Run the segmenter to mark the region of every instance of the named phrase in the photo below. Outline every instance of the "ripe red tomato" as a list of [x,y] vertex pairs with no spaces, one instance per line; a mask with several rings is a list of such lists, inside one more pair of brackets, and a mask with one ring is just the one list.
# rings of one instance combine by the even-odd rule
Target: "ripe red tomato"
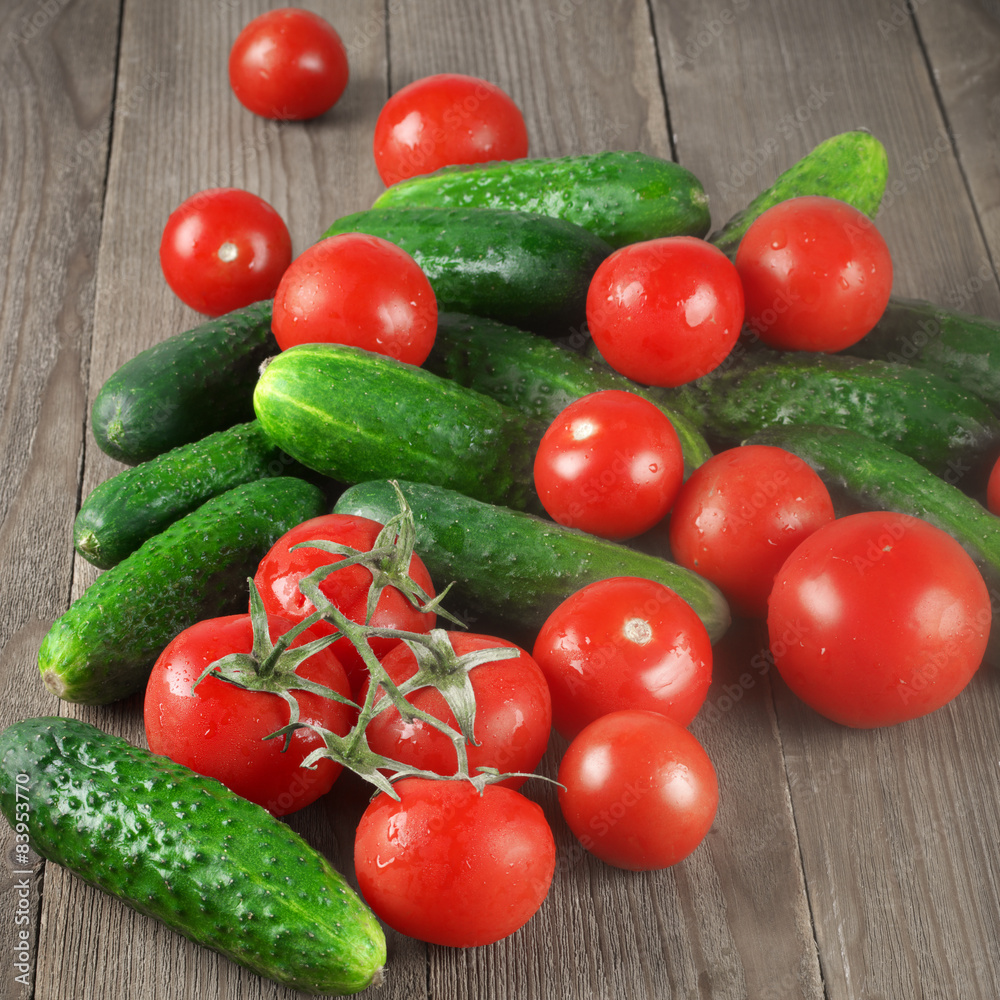
[[431,172],[445,166],[522,158],[528,152],[528,134],[521,111],[505,91],[485,80],[456,73],[443,73],[422,78],[400,89],[388,100],[379,113],[374,130],[374,153],[377,170],[384,183],[390,185],[412,176]]
[[437,300],[425,273],[408,253],[386,239],[359,233],[349,233],[326,238],[310,247],[287,268],[274,296],[272,329],[281,350],[300,343],[329,342],[356,346],[418,366],[429,354],[437,334]]
[[671,511],[668,531],[674,560],[718,585],[736,612],[755,617],[766,618],[768,597],[776,572],[802,539],[834,518],[833,500],[819,475],[797,456],[781,448],[749,444],[718,453],[696,469],[682,487]]
[[986,490],[986,506],[993,514],[1000,515],[1000,458],[998,458],[992,468],[988,480]]
[[639,536],[664,518],[673,503],[683,479],[684,463],[680,441],[668,417],[655,405],[637,394],[619,390],[606,390],[589,394],[568,405],[548,427],[537,450],[533,470],[536,491],[546,511],[556,522],[614,540]]
[[283,8],[267,12],[250,21],[239,33],[230,51],[228,69],[231,87],[238,100],[249,110],[264,117],[282,120],[306,120],[323,114],[339,100],[348,83],[349,69],[346,49],[337,31],[323,18],[309,11],[295,8]]
[[[519,649],[519,657],[492,661],[473,667],[468,675],[476,700],[474,735],[479,745],[467,745],[468,772],[475,776],[480,766],[495,767],[501,772],[529,774],[537,767],[545,751],[552,723],[551,699],[544,675],[528,653],[504,639],[470,633],[448,632],[448,640],[456,655],[497,647]],[[373,751],[401,763],[447,776],[456,774],[457,757],[454,745],[443,733],[419,719],[404,720],[394,706],[379,713],[365,729],[367,741]],[[379,661],[393,682],[399,686],[417,671],[417,659],[408,645],[400,643]],[[440,692],[431,686],[418,689],[407,696],[409,703],[458,729],[456,719]],[[513,776],[501,783],[518,789],[526,778]],[[377,702],[385,696],[379,692]]]
[[892,512],[867,512],[843,517],[818,529],[793,552],[776,576],[767,619],[770,647],[776,667],[792,691],[819,713],[844,725],[863,728],[890,725],[927,714],[948,703],[965,687],[981,663],[990,629],[991,608],[988,590],[972,559],[952,536],[920,519]]
[[892,260],[887,245],[871,219],[844,201],[818,196],[802,196],[771,206],[749,228],[738,247],[735,264],[744,288],[747,326],[765,343],[779,349],[835,352],[853,345],[874,327],[888,304],[893,278]]
[[[289,723],[290,711],[287,702],[276,693],[246,690],[210,675],[192,691],[192,685],[209,665],[229,653],[249,653],[254,646],[250,615],[236,615],[202,621],[181,632],[163,650],[153,667],[144,696],[144,725],[149,748],[204,775],[216,778],[238,794],[265,807],[275,815],[286,815],[309,804],[330,790],[342,767],[330,759],[320,760],[314,770],[299,765],[314,750],[325,745],[318,734],[304,729],[293,732],[284,751],[284,738],[264,739]],[[292,692],[300,706],[300,721],[314,724],[344,736],[354,722],[355,710],[335,700],[305,691]],[[346,674],[329,647],[312,655],[298,667],[297,674],[350,697]],[[269,616],[269,629],[272,642],[292,627],[291,621]],[[295,647],[320,637],[308,629],[290,644]]]
[[612,866],[632,870],[655,870],[672,866],[691,854],[709,832],[718,808],[718,785],[715,770],[701,743],[683,727],[658,713],[631,710],[613,712],[594,721],[574,738],[561,761],[558,773],[560,807],[569,827],[585,849]]
[[723,253],[704,240],[679,235],[636,243],[620,248],[603,261],[594,274],[588,290],[586,309],[588,326],[594,343],[605,361],[617,371],[642,384],[669,387],[685,384],[712,371],[729,355],[739,334],[744,316],[743,290],[735,267]]
[[658,712],[684,727],[694,718],[707,696],[712,674],[712,647],[707,630],[692,608],[671,589],[639,577],[617,577],[589,584],[562,602],[545,621],[536,638],[532,653],[548,683],[552,700],[554,728],[569,739],[601,715],[623,709],[644,709]]
[[554,873],[556,844],[541,808],[516,791],[499,785],[487,785],[481,794],[468,780],[406,778],[394,785],[399,801],[381,792],[364,812],[355,835],[355,865],[360,891],[377,916],[396,931],[422,941],[454,947],[472,947],[493,943],[513,933],[533,916],[546,897]]
[[170,214],[163,232],[159,251],[162,271],[169,286],[185,304],[205,315],[217,316],[271,297],[292,257],[291,237],[282,218],[266,201],[249,192],[228,187],[204,190],[187,199]]

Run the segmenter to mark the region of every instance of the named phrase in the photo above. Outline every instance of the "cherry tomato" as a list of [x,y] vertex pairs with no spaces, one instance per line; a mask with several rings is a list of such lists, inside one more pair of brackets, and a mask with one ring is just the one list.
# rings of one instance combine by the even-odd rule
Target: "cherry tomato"
[[718,808],[718,785],[715,769],[700,742],[682,726],[659,714],[635,709],[609,713],[592,722],[573,739],[561,761],[558,773],[560,807],[567,823],[584,848],[610,865],[631,870],[655,870],[672,866],[691,854],[709,832]]
[[384,183],[390,185],[412,176],[431,172],[445,166],[522,158],[528,154],[527,131],[521,111],[504,91],[486,80],[455,73],[443,73],[422,78],[400,89],[388,100],[379,113],[374,130],[374,153],[377,170]]
[[710,244],[694,237],[676,236],[631,244],[613,252],[596,270],[588,290],[586,309],[588,328],[603,359],[617,371],[645,385],[672,387],[694,380],[715,369],[729,355],[739,334],[744,316],[743,290],[735,267],[723,253]]
[[513,933],[535,914],[546,897],[554,873],[555,848],[553,835],[540,807],[516,791],[499,785],[487,785],[481,793],[467,780],[405,778],[394,785],[399,801],[382,792],[371,802],[360,820],[355,840],[355,865],[360,891],[377,916],[396,931],[422,941],[454,947],[472,947],[493,943]]
[[348,233],[326,238],[310,247],[292,263],[283,276],[274,297],[272,329],[281,350],[300,343],[331,342],[356,346],[415,365],[423,364],[433,345],[437,328],[437,302],[432,288],[422,269],[407,252],[383,238],[358,233]]
[[295,8],[283,8],[267,12],[250,21],[239,34],[230,51],[228,69],[231,87],[238,100],[249,110],[264,117],[282,120],[303,120],[317,117],[331,108],[339,100],[348,83],[349,69],[346,49],[337,31],[323,18],[309,11]]
[[792,691],[819,713],[844,725],[864,728],[891,725],[930,713],[953,699],[969,682],[982,660],[990,628],[991,608],[987,587],[971,558],[953,537],[922,520],[893,512],[866,512],[840,518],[818,529],[798,546],[779,571],[771,594],[767,621],[770,647],[777,669]]
[[162,235],[159,252],[162,270],[168,285],[186,305],[205,315],[217,316],[271,297],[291,260],[292,250],[289,232],[281,217],[267,202],[250,192],[229,188],[206,189],[187,199],[170,214]]
[[800,196],[770,207],[749,228],[738,247],[735,264],[744,288],[747,326],[765,343],[778,349],[837,352],[854,344],[873,328],[887,306],[893,282],[892,260],[887,245],[871,219],[844,201],[818,196]]
[[[365,552],[370,551],[383,526],[377,522],[363,517],[343,514],[329,514],[310,519],[291,529],[276,542],[258,565],[254,581],[267,612],[298,623],[315,611],[314,604],[302,594],[298,581],[320,567],[341,561],[344,556],[311,547],[292,548],[303,542],[317,540],[334,542]],[[361,566],[355,565],[333,571],[320,586],[321,592],[350,620],[361,623],[365,621],[368,594],[372,579],[371,571]],[[383,589],[370,624],[375,626],[417,632],[428,632],[436,625],[436,615],[419,610],[394,586]],[[346,670],[353,691],[357,691],[367,674],[363,659],[346,637],[336,641],[331,648]],[[434,596],[433,585],[423,561],[414,553],[408,565],[408,575],[430,598]],[[399,640],[372,637],[369,642],[377,657],[384,656]],[[311,627],[320,634],[330,634],[335,626],[322,621]]]
[[659,712],[681,725],[688,725],[705,701],[711,681],[712,649],[707,630],[689,604],[665,586],[640,577],[618,577],[591,583],[564,600],[545,621],[534,642],[533,655],[548,683],[552,699],[554,727],[569,739],[597,717],[621,709],[645,709]]
[[[518,658],[489,661],[472,668],[468,675],[476,700],[474,735],[479,745],[467,745],[468,774],[475,775],[479,766],[496,767],[500,772],[530,774],[537,767],[545,751],[552,723],[551,699],[544,675],[529,654],[507,640],[472,633],[448,632],[448,641],[458,657],[473,651],[497,647],[519,649]],[[406,721],[394,706],[379,713],[366,728],[366,737],[371,750],[402,763],[446,776],[455,775],[458,766],[455,746],[443,733],[419,719]],[[408,645],[400,643],[379,661],[397,686],[417,672],[417,659]],[[431,686],[409,693],[408,702],[457,729],[456,719],[440,692]],[[501,783],[518,789],[526,778],[513,776]]]
[[1000,458],[998,458],[992,468],[988,480],[986,490],[986,506],[994,514],[1000,515]]
[[831,496],[819,475],[797,456],[779,447],[748,445],[720,452],[698,467],[681,488],[669,520],[670,547],[676,561],[718,585],[737,613],[762,618],[767,616],[767,599],[775,575],[785,559],[804,538],[835,517]]
[[[231,653],[249,653],[254,646],[250,615],[236,615],[202,621],[181,632],[163,650],[153,667],[145,692],[144,723],[149,748],[206,776],[215,778],[238,794],[265,807],[276,816],[291,813],[309,804],[330,790],[342,767],[330,759],[320,759],[315,769],[301,767],[302,760],[324,743],[318,734],[304,729],[293,732],[286,751],[284,738],[264,739],[290,722],[290,708],[284,699],[276,693],[246,690],[210,675],[191,689],[208,665]],[[292,690],[300,708],[300,719],[341,735],[347,734],[357,713],[341,702],[309,692]],[[297,668],[298,675],[350,697],[346,674],[329,647],[312,655]],[[269,616],[268,623],[272,642],[292,627],[291,621]],[[290,644],[295,647],[319,637],[308,629]]]
[[684,465],[680,441],[668,417],[655,405],[637,394],[619,390],[603,390],[583,397],[568,405],[547,428],[537,449],[533,470],[536,491],[546,512],[558,523],[614,540],[638,536],[663,519],[673,503],[683,479]]

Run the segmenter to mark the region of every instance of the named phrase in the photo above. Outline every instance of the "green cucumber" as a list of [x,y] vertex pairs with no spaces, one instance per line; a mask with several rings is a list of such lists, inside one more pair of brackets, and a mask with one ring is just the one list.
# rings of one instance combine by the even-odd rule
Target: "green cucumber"
[[251,397],[259,365],[278,349],[270,329],[271,301],[263,301],[206,322],[189,331],[171,337],[134,356],[109,377],[96,396],[91,412],[91,429],[99,448],[114,458],[131,466],[175,447],[253,418]]
[[142,690],[157,655],[176,634],[201,619],[236,613],[248,607],[247,577],[252,577],[261,558],[281,535],[303,521],[323,513],[327,505],[320,488],[296,477],[284,476],[242,485],[211,499],[142,544],[135,552],[101,575],[56,619],[40,645],[38,663],[44,682],[60,699],[88,704],[106,704]]
[[888,175],[888,162],[885,148],[877,138],[865,130],[854,130],[835,135],[821,142],[795,164],[780,175],[771,186],[762,192],[744,209],[736,214],[719,230],[708,237],[709,241],[729,256],[734,256],[739,244],[750,225],[767,209],[780,202],[799,196],[816,195],[834,198],[847,202],[871,218],[875,217],[885,192]]
[[630,243],[674,235],[706,236],[710,225],[709,203],[701,183],[689,170],[672,161],[635,151],[605,151],[598,154],[526,159],[446,167],[433,173],[410,178],[391,186],[376,199],[374,207],[434,207],[510,209],[538,213],[575,222],[617,248]]
[[572,222],[526,212],[481,208],[383,208],[364,211],[338,219],[323,236],[360,232],[386,239],[408,252],[426,273],[437,298],[439,308],[484,316],[553,336],[584,328],[586,298],[590,280],[599,265],[613,250],[605,241]]
[[74,718],[40,717],[17,722],[0,733],[0,809],[14,830],[25,833],[34,852],[194,941],[275,982],[311,994],[353,994],[381,981],[386,952],[384,932],[364,902],[327,860],[284,823],[216,781]]
[[688,473],[710,457],[712,452],[699,429],[685,415],[656,398],[643,387],[619,374],[608,366],[539,336],[490,320],[457,313],[439,313],[435,344],[423,367],[443,377],[450,378],[546,423],[550,422],[572,401],[593,392],[611,389],[629,391],[650,399],[671,419],[680,440]]
[[[477,501],[457,492],[422,483],[398,483],[415,517],[416,547],[433,578],[448,583],[454,581],[453,604],[496,619],[516,634],[537,632],[548,616],[566,597],[590,582],[617,576],[642,576],[667,586],[688,602],[703,621],[713,642],[722,637],[731,622],[728,604],[718,590],[702,577],[670,561],[526,513]],[[336,502],[335,511],[383,520],[398,512],[398,501],[391,482],[375,480],[349,487]]]
[[257,417],[269,438],[307,468],[344,483],[355,483],[383,475],[445,485],[477,498],[521,508],[536,507],[532,471],[535,450],[544,428],[539,423],[487,396],[420,368],[355,347],[325,343],[297,345],[274,357],[262,372],[254,396]]

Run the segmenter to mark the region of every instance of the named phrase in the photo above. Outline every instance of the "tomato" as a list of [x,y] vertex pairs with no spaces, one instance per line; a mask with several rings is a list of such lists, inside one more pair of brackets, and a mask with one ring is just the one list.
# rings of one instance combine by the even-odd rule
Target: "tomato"
[[378,115],[374,132],[374,153],[377,170],[384,183],[390,185],[412,176],[431,172],[445,166],[522,158],[528,154],[528,134],[521,111],[507,94],[491,82],[462,74],[442,73],[417,80],[400,89],[385,104]]
[[423,364],[436,338],[438,309],[435,294],[424,272],[408,253],[386,239],[359,233],[348,233],[326,238],[310,247],[292,263],[283,276],[274,297],[272,328],[280,349],[308,342],[330,342],[353,345],[415,365]]
[[1000,515],[1000,458],[998,458],[993,465],[987,482],[986,493],[986,507],[994,514]]
[[680,441],[668,417],[655,405],[637,394],[619,390],[606,390],[589,394],[568,405],[546,429],[536,453],[533,469],[535,489],[546,512],[558,523],[612,539],[625,539],[640,535],[664,518],[673,503],[683,479],[684,463]]
[[598,266],[589,286],[586,304],[587,323],[594,343],[605,361],[617,371],[645,385],[672,387],[694,380],[715,369],[729,355],[739,335],[744,315],[743,291],[736,269],[725,255],[709,243],[693,237],[676,236],[635,243],[616,250]]
[[774,205],[752,223],[738,247],[735,264],[744,288],[747,326],[765,343],[779,349],[835,352],[853,345],[874,327],[886,308],[892,288],[893,270],[889,249],[871,219],[847,203],[823,196],[802,196]]
[[394,785],[399,801],[382,792],[372,801],[361,818],[355,839],[355,869],[361,894],[378,917],[396,931],[422,941],[454,947],[472,947],[493,943],[513,933],[535,914],[546,897],[555,869],[555,846],[552,832],[540,807],[517,791],[498,785],[487,785],[481,793],[467,780],[405,778]]
[[631,870],[655,870],[672,866],[691,854],[709,832],[718,808],[718,784],[715,769],[700,742],[686,729],[660,714],[635,709],[609,713],[588,725],[569,744],[558,769],[559,802],[565,820],[584,848],[610,865]]
[[337,31],[323,18],[309,11],[295,8],[283,8],[270,11],[253,19],[241,30],[230,51],[228,66],[230,83],[235,96],[247,109],[261,116],[281,120],[303,120],[317,117],[331,108],[339,100],[348,83],[349,69],[346,49]]
[[[520,650],[517,658],[488,661],[475,666],[467,673],[476,701],[474,735],[479,745],[467,745],[468,774],[476,775],[480,766],[494,767],[501,772],[528,775],[536,769],[545,751],[552,722],[551,700],[544,675],[526,651],[503,639],[471,633],[449,632],[446,637],[456,656],[491,648],[508,648]],[[401,763],[447,776],[455,775],[458,761],[454,745],[442,732],[419,719],[405,721],[394,706],[376,715],[365,731],[371,750]],[[417,671],[417,659],[408,645],[400,643],[379,661],[394,684],[400,685]],[[456,719],[441,693],[433,687],[423,687],[406,696],[411,704],[457,729]],[[502,783],[518,789],[526,777],[511,777]],[[377,702],[385,695],[379,692]]]
[[231,188],[206,189],[187,199],[171,213],[162,234],[159,252],[162,271],[169,286],[186,305],[205,315],[217,316],[271,297],[292,257],[291,237],[282,218],[267,202],[250,192]]
[[[206,776],[214,777],[238,794],[267,808],[274,815],[284,815],[302,808],[326,793],[339,775],[342,766],[329,759],[320,760],[315,769],[301,767],[302,761],[314,750],[324,745],[320,735],[305,729],[292,732],[286,751],[284,738],[264,739],[290,722],[290,707],[278,693],[247,690],[211,675],[192,687],[209,664],[231,653],[248,653],[254,648],[250,615],[236,615],[202,621],[179,633],[164,649],[153,666],[144,697],[144,725],[149,748]],[[291,691],[300,706],[300,720],[345,736],[353,723],[356,711],[340,702],[306,691]],[[329,647],[310,656],[296,670],[301,677],[324,685],[349,698],[347,675]],[[291,621],[269,616],[268,623],[272,642],[292,627]],[[292,642],[293,648],[318,638],[317,633],[307,630]]]
[[[320,567],[340,562],[344,556],[312,547],[292,548],[305,541],[320,540],[345,545],[363,552],[370,551],[384,526],[364,517],[342,514],[329,514],[310,519],[291,529],[278,539],[259,564],[253,581],[269,614],[279,615],[297,623],[317,610],[300,590],[298,581]],[[359,564],[331,572],[320,586],[321,592],[350,620],[361,623],[365,621],[369,588],[372,582],[372,572]],[[379,627],[426,633],[436,625],[436,615],[419,610],[395,585],[382,590],[370,624]],[[355,692],[368,674],[363,659],[345,636],[334,643],[332,649],[343,665]],[[430,597],[434,596],[433,584],[422,560],[413,553],[406,570],[408,577]],[[372,637],[368,642],[377,657],[384,656],[399,640]],[[334,625],[320,621],[311,628],[319,634],[334,632]]]
[[591,583],[564,600],[544,622],[534,642],[533,655],[548,683],[552,699],[554,727],[569,739],[601,715],[623,709],[644,709],[658,712],[680,725],[688,725],[703,704],[711,682],[712,650],[708,631],[688,603],[663,585],[638,577],[618,577]]
[[767,599],[775,575],[785,559],[804,538],[835,517],[832,499],[820,476],[797,456],[781,448],[749,444],[718,453],[696,469],[682,487],[671,511],[668,532],[674,560],[718,585],[736,612],[763,619],[767,612]]
[[770,648],[777,670],[794,693],[819,713],[846,726],[869,728],[890,725],[927,714],[951,701],[969,682],[982,660],[992,619],[988,589],[971,558],[952,536],[920,519],[893,512],[867,512],[843,517],[818,529],[798,546],[778,572],[770,599],[767,622]]

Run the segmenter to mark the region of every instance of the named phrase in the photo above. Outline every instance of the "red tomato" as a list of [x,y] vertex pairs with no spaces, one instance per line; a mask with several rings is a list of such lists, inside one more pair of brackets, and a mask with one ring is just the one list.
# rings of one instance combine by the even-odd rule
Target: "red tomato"
[[321,115],[338,101],[346,87],[349,75],[347,52],[338,32],[323,18],[309,11],[295,8],[284,8],[270,11],[255,18],[242,29],[230,51],[228,67],[230,83],[236,97],[248,110],[265,117],[283,120],[305,120]]
[[292,250],[289,232],[280,215],[266,202],[250,192],[228,187],[204,190],[187,199],[169,217],[162,235],[159,253],[164,277],[175,294],[187,305],[204,315],[217,316],[271,297],[291,260]]
[[[206,776],[214,777],[238,794],[265,807],[275,815],[288,814],[310,804],[330,789],[342,768],[330,759],[320,760],[314,770],[299,765],[314,750],[324,745],[319,735],[305,729],[293,732],[286,751],[284,738],[264,739],[290,722],[288,703],[276,693],[245,690],[216,677],[205,677],[192,692],[192,685],[211,663],[230,653],[248,653],[254,648],[250,615],[237,615],[202,621],[181,632],[166,646],[153,667],[145,692],[144,723],[149,748]],[[305,691],[292,692],[300,706],[300,721],[315,724],[343,736],[353,724],[356,710],[332,699]],[[299,675],[350,697],[346,674],[329,647],[312,655],[297,670]],[[292,627],[291,621],[269,616],[269,628],[272,642]],[[298,646],[319,637],[308,629],[290,645]]]
[[[469,775],[475,775],[479,766],[494,767],[503,772],[533,773],[545,752],[552,723],[551,700],[544,675],[529,654],[521,649],[518,658],[490,661],[474,667],[468,674],[476,700],[474,735],[479,745],[467,745]],[[366,728],[366,738],[372,750],[393,760],[446,776],[456,774],[457,757],[454,745],[442,732],[418,719],[406,721],[394,706],[379,713]],[[417,671],[416,656],[406,644],[400,643],[380,660],[393,683],[401,684]],[[409,693],[408,702],[457,729],[456,719],[440,692],[431,686]],[[449,631],[448,640],[456,655],[494,647],[520,649],[513,643],[490,636]],[[510,788],[518,788],[526,779],[513,777],[502,782]],[[385,696],[380,691],[377,701]]]
[[831,496],[819,475],[797,456],[779,447],[748,445],[721,452],[698,467],[681,488],[671,512],[669,527],[670,548],[676,561],[718,585],[737,613],[766,618],[767,599],[775,575],[786,558],[805,537],[835,517]]
[[552,832],[540,807],[514,790],[498,785],[487,785],[481,794],[468,781],[407,778],[394,785],[399,801],[381,792],[366,809],[358,826],[355,844],[355,868],[361,893],[377,916],[396,931],[420,940],[453,947],[471,947],[493,943],[513,933],[531,918],[545,899],[554,873],[555,847]]
[[588,326],[594,342],[605,361],[617,371],[642,384],[669,387],[681,385],[711,372],[729,355],[739,334],[744,316],[743,291],[735,267],[723,253],[709,243],[693,237],[676,236],[636,243],[620,248],[603,261],[594,274],[588,290],[586,309]]
[[928,714],[952,700],[969,682],[982,660],[992,619],[987,587],[971,558],[952,536],[920,519],[892,512],[868,512],[843,517],[818,529],[793,552],[776,576],[767,619],[770,647],[776,667],[793,692],[819,713],[843,725],[866,728],[889,725]]
[[435,294],[423,271],[410,255],[390,241],[356,232],[326,238],[310,247],[292,263],[283,276],[274,297],[272,329],[281,350],[300,343],[329,342],[356,346],[415,365],[423,364],[436,338],[438,309]]
[[445,73],[422,78],[400,89],[388,100],[379,113],[374,130],[374,153],[377,170],[384,183],[390,185],[412,176],[431,172],[445,166],[522,158],[528,154],[528,135],[521,111],[504,91],[486,80],[454,73]]
[[994,514],[1000,515],[1000,458],[998,458],[992,468],[988,479],[986,491],[986,506]]
[[574,738],[561,761],[558,773],[560,808],[571,830],[585,849],[612,866],[632,870],[654,870],[669,867],[691,854],[707,834],[715,818],[718,802],[718,785],[714,767],[699,741],[683,727],[658,713],[628,710],[609,713],[590,724]]
[[668,417],[654,404],[636,394],[619,390],[603,390],[583,397],[568,405],[548,427],[536,452],[533,471],[536,491],[545,510],[556,522],[614,540],[638,536],[663,519],[673,503],[683,479],[684,463],[680,441]]
[[[343,556],[312,547],[292,548],[300,543],[318,539],[342,544],[365,552],[370,551],[382,528],[382,524],[363,517],[343,514],[328,514],[307,520],[289,531],[279,539],[261,561],[253,580],[268,613],[282,616],[296,623],[314,613],[315,607],[299,590],[299,581],[320,567],[342,561]],[[333,571],[320,586],[321,592],[350,620],[363,624],[372,576],[368,569],[355,565]],[[426,633],[436,625],[436,615],[418,609],[398,590],[391,586],[383,590],[370,623],[374,626]],[[367,674],[362,657],[346,637],[336,641],[331,648],[344,666],[353,690],[357,691]],[[434,596],[433,585],[422,560],[414,553],[408,567],[408,576],[430,596]],[[368,641],[378,658],[386,654],[399,640],[374,638]],[[311,628],[320,634],[330,634],[335,626],[320,621]]]
[[552,699],[554,728],[569,739],[601,715],[623,709],[643,709],[657,711],[683,727],[694,718],[707,696],[712,674],[712,649],[707,630],[692,608],[673,591],[660,584],[638,577],[617,577],[589,584],[562,602],[545,621],[536,638],[532,653],[548,683]]
[[837,352],[857,342],[874,327],[888,304],[893,278],[892,260],[887,245],[871,219],[844,201],[818,196],[805,196],[784,201],[766,210],[749,228],[738,247],[735,264],[744,288],[747,326],[768,345],[781,349]]

